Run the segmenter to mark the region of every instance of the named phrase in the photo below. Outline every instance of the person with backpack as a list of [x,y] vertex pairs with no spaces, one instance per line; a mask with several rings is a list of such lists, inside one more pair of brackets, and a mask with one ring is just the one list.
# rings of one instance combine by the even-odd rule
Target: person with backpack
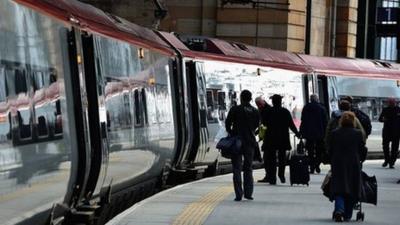
[[354,108],[353,99],[351,96],[346,96],[341,100],[345,100],[349,102],[350,104],[350,111],[354,113],[356,117],[360,122],[365,132],[365,138],[368,138],[372,131],[372,125],[369,116],[359,109],[355,107]]
[[321,173],[320,166],[322,159],[322,154],[324,146],[323,140],[325,135],[326,128],[328,120],[328,116],[324,107],[320,103],[317,95],[314,94],[310,96],[310,102],[305,105],[302,111],[301,119],[300,132],[303,138],[305,138],[306,142],[305,146],[308,152],[309,162],[309,171],[312,175],[315,169],[316,173]]
[[[351,103],[346,100],[341,100],[339,103],[339,110],[332,112],[330,121],[329,121],[326,129],[325,140],[325,145],[326,149],[325,150],[325,154],[329,155],[329,144],[332,132],[340,126],[339,121],[344,112],[349,112],[351,109]],[[355,119],[355,128],[361,131],[362,135],[364,139],[364,144],[366,141],[366,134],[363,127],[357,117]],[[364,156],[361,156],[361,160],[364,161],[366,157],[366,155],[362,155]]]
[[[399,149],[400,133],[400,107],[396,105],[396,100],[393,98],[389,98],[387,102],[388,106],[383,109],[379,117],[380,122],[384,123],[382,131],[382,144],[384,155],[385,160],[381,167],[389,166],[389,168],[393,168],[396,161]],[[391,152],[389,146],[391,143]]]
[[[233,172],[233,183],[236,196],[234,200],[237,201],[241,201],[243,196],[249,200],[253,200],[252,194],[253,194],[254,185],[252,167],[255,149],[258,144],[255,137],[255,131],[259,125],[260,118],[259,117],[259,113],[256,108],[250,105],[252,97],[251,91],[243,90],[240,95],[240,105],[234,106],[229,111],[225,122],[226,130],[230,136],[238,136],[242,142],[240,154],[232,155],[231,160]],[[242,183],[242,169],[243,171],[243,186]]]
[[264,111],[261,117],[263,125],[267,127],[262,148],[266,151],[267,165],[268,182],[273,185],[277,184],[276,183],[276,168],[277,166],[276,153],[278,153],[279,167],[278,176],[280,179],[281,183],[285,183],[286,151],[291,149],[291,146],[289,136],[289,129],[293,131],[298,138],[300,135],[294,123],[290,112],[286,108],[282,107],[282,96],[275,94],[271,97],[273,106],[271,109]]

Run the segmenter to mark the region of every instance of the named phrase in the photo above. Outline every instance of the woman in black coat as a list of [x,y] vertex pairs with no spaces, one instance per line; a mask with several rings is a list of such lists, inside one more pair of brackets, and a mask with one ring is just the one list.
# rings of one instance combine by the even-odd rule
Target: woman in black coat
[[339,121],[339,128],[333,131],[328,144],[331,157],[331,169],[332,173],[331,186],[331,199],[335,201],[335,207],[333,215],[336,222],[347,221],[351,219],[354,204],[359,201],[361,194],[361,161],[360,156],[364,155],[364,142],[362,132],[355,128],[355,117],[354,113],[346,111],[343,114]]

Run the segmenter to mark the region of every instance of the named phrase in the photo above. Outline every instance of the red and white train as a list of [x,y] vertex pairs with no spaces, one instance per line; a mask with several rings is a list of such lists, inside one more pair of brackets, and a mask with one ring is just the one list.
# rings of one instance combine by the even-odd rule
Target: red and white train
[[[231,106],[239,103],[238,97],[241,90],[248,89],[256,96],[269,96],[276,93],[284,96],[283,103],[290,110],[298,125],[302,108],[311,93],[317,93],[328,110],[334,110],[341,95],[353,95],[357,104],[374,120],[379,113],[383,101],[388,97],[399,97],[400,65],[376,60],[319,57],[272,50],[210,38],[198,37],[178,37],[173,34],[149,30],[74,0],[2,0],[0,6],[0,219],[3,224],[101,224],[134,203],[150,195],[163,186],[168,179],[172,180],[184,176],[213,175],[230,162],[220,156],[214,144],[224,135],[224,121]],[[369,145],[379,144],[379,128],[377,123]]]

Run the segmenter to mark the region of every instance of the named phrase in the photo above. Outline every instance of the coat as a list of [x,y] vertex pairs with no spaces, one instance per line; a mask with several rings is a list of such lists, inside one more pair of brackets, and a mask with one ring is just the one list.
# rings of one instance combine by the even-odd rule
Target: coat
[[243,146],[247,146],[254,147],[258,146],[255,136],[255,130],[258,128],[260,119],[258,110],[254,107],[249,104],[241,105],[232,107],[229,112],[225,122],[226,130],[230,135],[237,135],[240,137]]
[[361,194],[361,169],[360,156],[365,154],[364,141],[363,136],[360,130],[354,128],[340,127],[332,132],[329,144],[330,148],[331,164],[332,177],[331,184],[331,199],[338,195],[344,197],[350,197],[356,201],[360,200]]
[[396,106],[394,107],[387,107],[382,110],[382,112],[379,117],[379,121],[384,123],[382,133],[382,137],[385,138],[392,139],[396,139],[400,138],[400,107]]
[[263,145],[263,149],[287,150],[291,149],[289,134],[289,129],[291,129],[296,135],[300,135],[293,121],[292,117],[290,113],[286,108],[275,106],[267,110],[263,111],[262,118],[262,122],[267,128],[264,139]]
[[320,104],[317,102],[312,102],[307,104],[306,104],[302,111],[301,120],[300,132],[302,136],[303,137],[308,140],[321,140],[325,137],[325,132],[328,120],[328,116],[326,111],[324,107]]

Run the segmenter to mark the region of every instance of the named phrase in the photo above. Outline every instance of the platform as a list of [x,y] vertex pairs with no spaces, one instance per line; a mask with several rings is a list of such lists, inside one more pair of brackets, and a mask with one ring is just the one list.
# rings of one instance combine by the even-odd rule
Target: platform
[[[262,224],[281,225],[292,224],[301,225],[324,224],[333,224],[330,218],[333,208],[333,203],[323,196],[320,188],[322,181],[329,167],[324,166],[320,175],[311,175],[310,186],[291,186],[287,183],[274,186],[262,183],[255,183],[254,201],[246,200],[239,202],[233,201],[234,197],[232,182],[232,174],[224,175],[197,181],[178,186],[160,193],[135,205],[108,222],[107,225],[217,225],[236,225],[253,224],[258,225]],[[370,175],[376,175],[378,182],[378,206],[362,204],[365,215],[365,221],[361,224],[388,225],[398,225],[400,220],[400,185],[395,183],[400,177],[399,168],[395,169],[381,168],[382,160],[367,161],[364,165],[364,170]],[[254,171],[255,180],[261,179],[264,174],[263,170]],[[288,181],[288,170],[286,176]],[[355,217],[354,213],[353,222]]]

